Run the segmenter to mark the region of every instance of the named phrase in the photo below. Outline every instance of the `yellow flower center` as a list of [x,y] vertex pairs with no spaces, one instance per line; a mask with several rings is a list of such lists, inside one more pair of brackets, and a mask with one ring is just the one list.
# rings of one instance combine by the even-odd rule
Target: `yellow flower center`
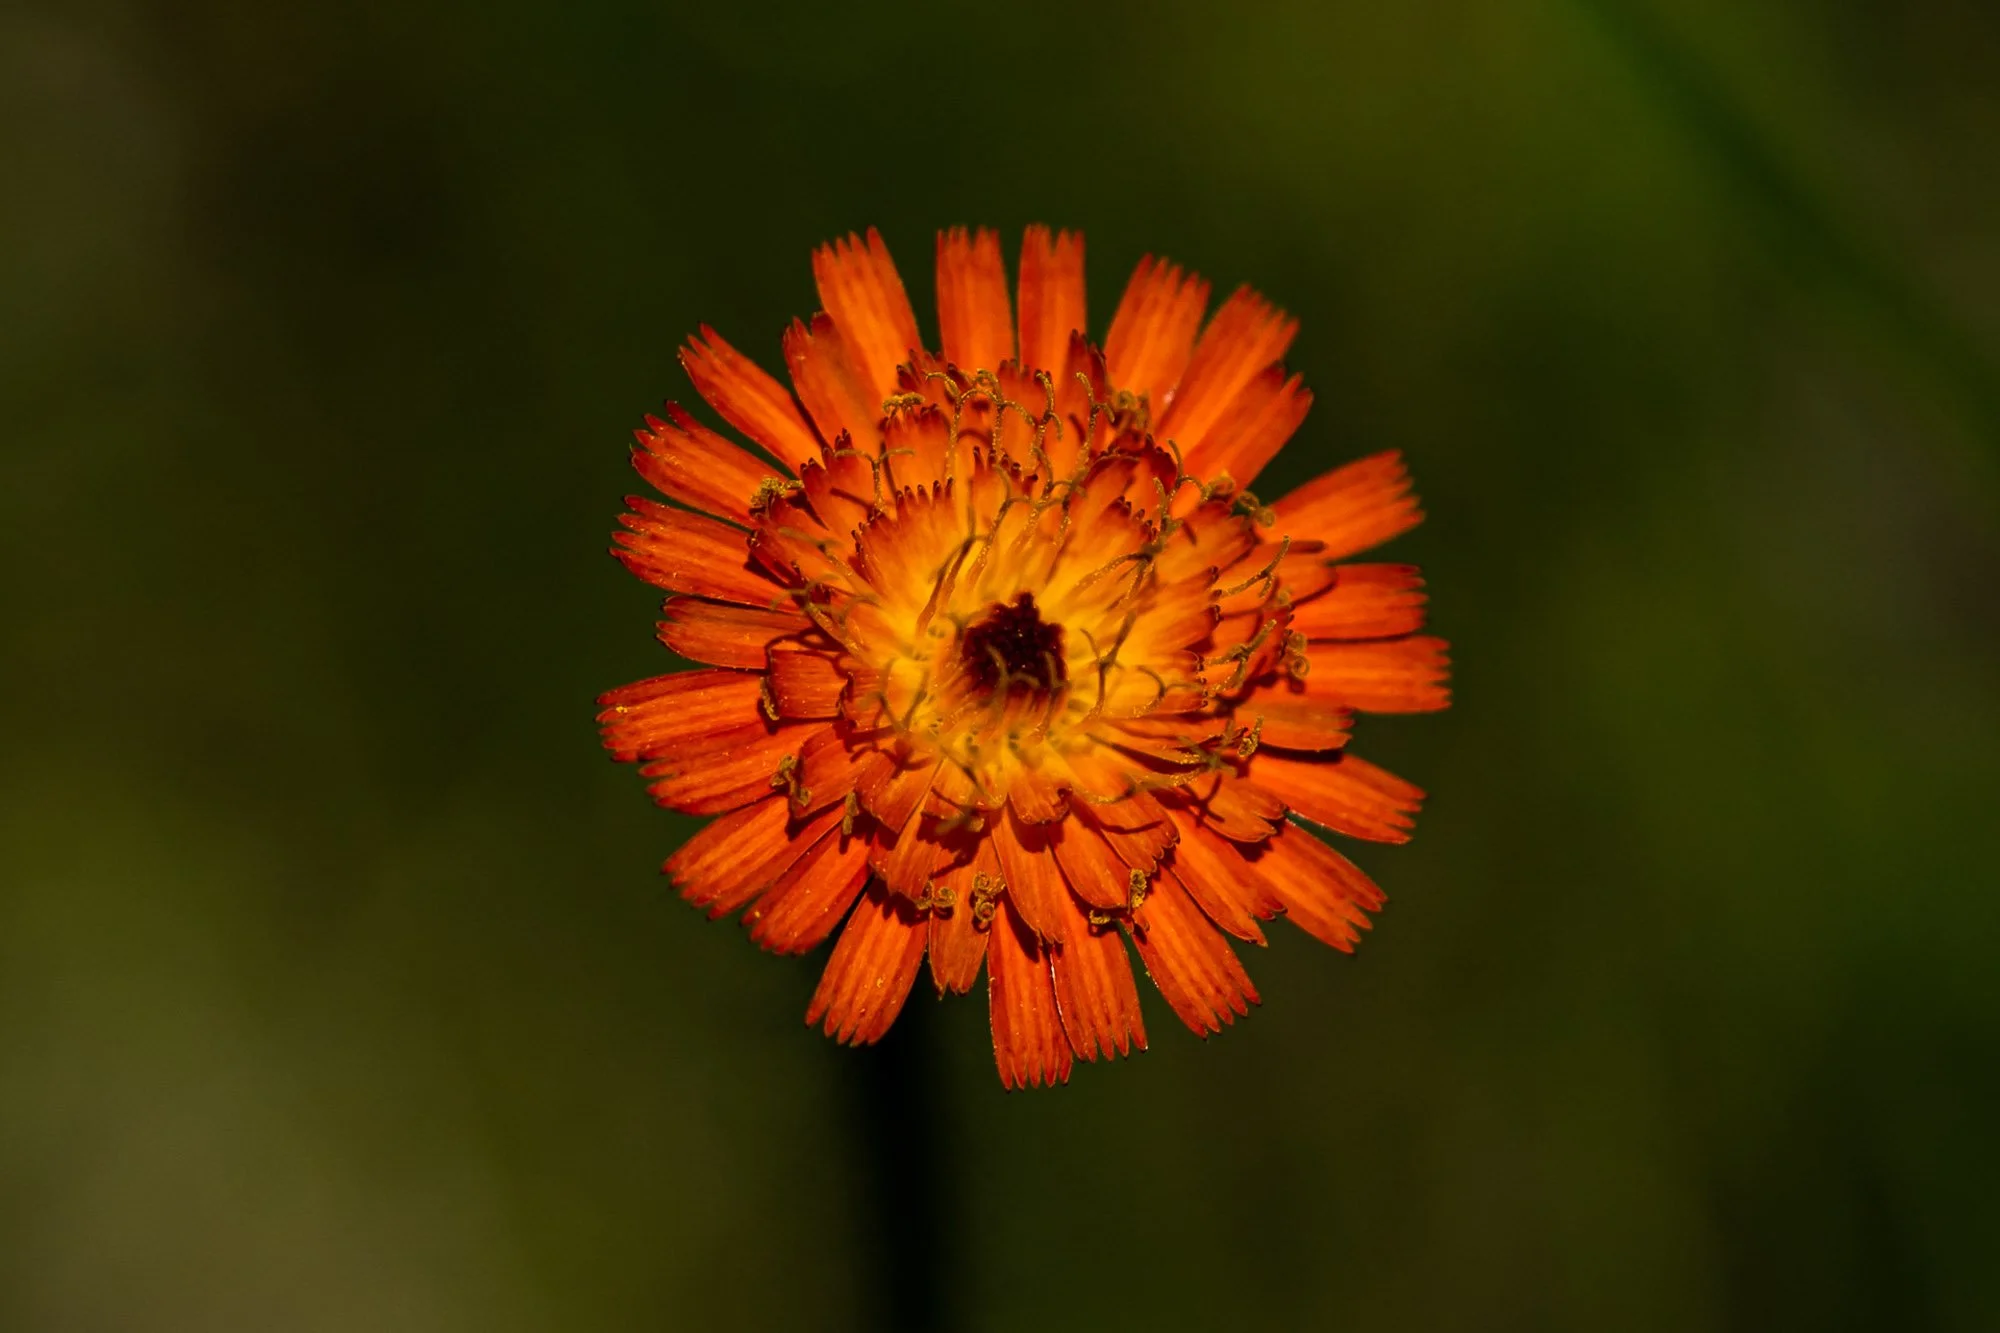
[[[1001,801],[1024,769],[1068,781],[1067,760],[1118,739],[1104,731],[1112,723],[1147,716],[1173,697],[1176,708],[1198,707],[1206,697],[1199,646],[1214,624],[1213,566],[1161,557],[1189,535],[1166,512],[1181,480],[1170,457],[1153,448],[1106,451],[1101,434],[1084,450],[1071,445],[1069,473],[1058,477],[1043,444],[1055,431],[1046,418],[1002,430],[1013,404],[967,411],[981,391],[969,388],[954,404],[948,427],[949,479],[932,487],[895,489],[895,450],[885,447],[879,461],[893,485],[857,532],[842,636],[854,671],[848,714],[860,728],[889,732],[920,753],[938,753],[967,776],[982,805]],[[1209,518],[1235,526],[1246,521],[1224,512]]]

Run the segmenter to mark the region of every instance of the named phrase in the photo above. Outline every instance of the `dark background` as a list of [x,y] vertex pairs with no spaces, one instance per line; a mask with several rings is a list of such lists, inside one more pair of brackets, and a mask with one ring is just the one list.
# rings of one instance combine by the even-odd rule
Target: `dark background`
[[[1731,0],[940,6],[372,3],[340,7],[68,0],[0,11],[0,1196],[0,1328],[31,1330],[557,1330],[881,1326],[896,1290],[936,1290],[959,1328],[1988,1329],[2000,1322],[2000,613],[2000,9],[1972,0],[1745,5]],[[1365,723],[1357,746],[1435,793],[1413,845],[1357,852],[1393,902],[1356,959],[1283,931],[1249,960],[1266,1005],[1205,1046],[1152,1006],[1152,1052],[1045,1094],[1002,1094],[978,1001],[931,1004],[891,1049],[845,1052],[799,1024],[818,961],[771,959],[676,902],[653,869],[688,831],[597,750],[592,696],[671,665],[650,637],[656,598],[603,554],[638,415],[688,391],[673,352],[702,320],[775,366],[782,321],[813,308],[808,249],[853,227],[882,227],[928,326],[934,228],[1035,221],[1085,228],[1095,331],[1147,249],[1267,292],[1303,319],[1294,359],[1319,401],[1266,492],[1367,451],[1405,449],[1432,517],[1390,555],[1424,563],[1458,667],[1451,713]],[[898,1058],[919,1084],[871,1104]]]

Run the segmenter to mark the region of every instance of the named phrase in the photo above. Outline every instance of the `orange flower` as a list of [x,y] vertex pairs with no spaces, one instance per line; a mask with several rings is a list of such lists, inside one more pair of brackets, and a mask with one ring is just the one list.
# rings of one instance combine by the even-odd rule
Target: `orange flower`
[[813,256],[823,313],[784,332],[790,390],[706,327],[681,353],[697,391],[774,466],[670,405],[637,436],[636,469],[675,505],[632,497],[614,553],[639,577],[670,591],[658,636],[704,669],[662,675],[603,695],[602,735],[617,759],[637,762],[661,805],[716,818],[665,863],[683,896],[715,917],[741,909],[753,940],[774,952],[802,953],[841,932],[806,1018],[843,1042],[873,1043],[893,1024],[925,957],[939,994],[971,990],[985,961],[998,1072],[1008,1087],[1065,1082],[1073,1062],[1146,1047],[1126,937],[1174,1012],[1199,1035],[1218,1031],[1259,999],[1226,937],[1263,943],[1260,922],[1281,914],[1333,947],[1350,951],[1384,896],[1372,881],[1300,822],[1361,839],[1404,842],[1424,793],[1345,749],[1355,712],[1423,712],[1447,705],[1445,643],[1422,634],[1423,583],[1411,565],[1339,563],[1414,526],[1421,516],[1395,453],[1360,459],[1268,504],[1246,489],[1303,420],[1311,395],[1279,365],[1297,325],[1245,287],[1204,323],[1208,283],[1149,257],[1133,275],[1101,349],[1086,340],[1082,237],[1034,226],[1024,237],[1014,314],[996,234],[948,231],[936,246],[942,355],[927,352],[899,277],[878,234],[828,245]]

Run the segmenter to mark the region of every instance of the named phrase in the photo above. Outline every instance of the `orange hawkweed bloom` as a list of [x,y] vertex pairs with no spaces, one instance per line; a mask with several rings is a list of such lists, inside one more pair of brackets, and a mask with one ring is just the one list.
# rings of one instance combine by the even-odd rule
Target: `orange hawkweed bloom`
[[1207,282],[1150,257],[1133,274],[1101,349],[1086,339],[1082,237],[1027,230],[1013,305],[996,234],[947,231],[936,246],[941,354],[926,348],[892,259],[876,233],[822,247],[812,259],[823,311],[782,336],[790,390],[706,327],[680,357],[701,397],[770,457],[762,459],[671,405],[637,434],[636,469],[673,504],[632,497],[613,553],[640,577],[670,592],[658,636],[678,655],[709,666],[641,681],[601,697],[603,738],[617,759],[637,762],[661,805],[716,818],[665,863],[683,896],[713,917],[742,910],[753,941],[774,952],[801,953],[840,933],[806,1018],[843,1042],[875,1042],[895,1020],[925,959],[939,994],[971,990],[985,962],[996,1063],[1008,1087],[1065,1082],[1074,1062],[1146,1047],[1127,938],[1169,1005],[1199,1035],[1218,1031],[1259,999],[1227,937],[1263,943],[1262,922],[1280,914],[1335,948],[1351,950],[1383,893],[1302,822],[1363,840],[1405,842],[1424,793],[1346,749],[1354,713],[1431,711],[1447,705],[1445,643],[1423,634],[1423,583],[1411,565],[1341,562],[1420,521],[1398,456],[1364,457],[1269,503],[1247,489],[1304,418],[1311,396],[1280,364],[1297,325],[1246,287],[1205,322]]

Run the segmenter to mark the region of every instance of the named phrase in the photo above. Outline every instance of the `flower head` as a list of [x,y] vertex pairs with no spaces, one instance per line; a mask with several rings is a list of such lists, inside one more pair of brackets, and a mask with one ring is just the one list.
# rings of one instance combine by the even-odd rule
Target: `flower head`
[[1422,580],[1410,565],[1342,563],[1421,519],[1397,455],[1362,458],[1268,504],[1247,489],[1304,418],[1311,396],[1279,363],[1297,326],[1246,287],[1205,322],[1208,284],[1168,263],[1142,261],[1099,348],[1085,337],[1082,238],[1037,227],[1025,234],[1014,307],[995,234],[943,233],[936,249],[942,353],[928,352],[888,251],[872,230],[813,255],[823,311],[783,335],[790,390],[706,327],[681,353],[697,391],[764,459],[670,405],[637,434],[636,469],[673,504],[632,497],[613,554],[669,597],[659,635],[671,650],[708,668],[662,675],[603,695],[602,734],[617,759],[639,762],[660,804],[715,818],[665,864],[686,899],[715,916],[742,910],[753,940],[774,952],[805,952],[840,932],[807,1018],[844,1042],[879,1040],[899,1012],[925,959],[939,994],[971,990],[985,964],[998,1072],[1009,1087],[1066,1081],[1073,1063],[1146,1046],[1127,938],[1173,1011],[1200,1035],[1218,1031],[1258,999],[1227,938],[1263,943],[1262,922],[1281,914],[1325,942],[1350,951],[1383,895],[1368,877],[1299,822],[1360,839],[1406,841],[1423,793],[1346,749],[1355,712],[1421,712],[1446,706],[1444,643],[1422,634]]

